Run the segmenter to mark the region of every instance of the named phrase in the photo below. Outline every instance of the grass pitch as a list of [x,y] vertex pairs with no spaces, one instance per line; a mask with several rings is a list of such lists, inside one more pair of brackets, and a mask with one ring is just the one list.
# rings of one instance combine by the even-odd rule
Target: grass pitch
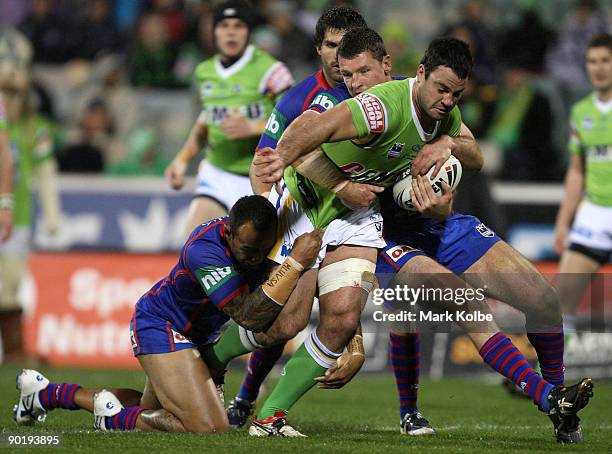
[[[44,425],[33,427],[17,427],[12,420],[12,407],[18,396],[15,386],[16,367],[1,366],[0,371],[1,401],[0,421],[4,443],[9,432],[30,435],[54,433],[61,436],[62,452],[120,452],[124,451],[226,453],[325,453],[348,452],[352,453],[461,452],[612,452],[612,383],[595,381],[595,397],[581,414],[586,442],[580,446],[561,446],[555,442],[550,421],[528,400],[510,397],[500,386],[467,380],[449,379],[435,382],[423,381],[419,397],[419,408],[435,427],[437,434],[430,437],[408,437],[399,434],[396,390],[391,374],[360,375],[343,390],[312,390],[296,405],[290,415],[290,422],[307,435],[307,439],[255,439],[248,436],[245,430],[219,435],[170,434],[162,433],[104,433],[92,431],[93,416],[86,412],[61,410],[50,413]],[[55,382],[74,382],[87,386],[107,386],[143,389],[144,373],[131,371],[50,369],[42,368],[42,372]],[[241,375],[241,371],[229,371],[226,386],[226,401],[235,395]],[[30,449],[39,452],[41,448]]]

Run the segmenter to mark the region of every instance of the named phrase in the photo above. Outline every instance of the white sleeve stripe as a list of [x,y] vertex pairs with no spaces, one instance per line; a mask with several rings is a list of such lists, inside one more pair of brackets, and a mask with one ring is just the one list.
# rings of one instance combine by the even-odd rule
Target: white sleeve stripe
[[268,70],[264,75],[259,86],[259,92],[263,94],[269,89],[272,89],[272,94],[276,94],[287,88],[294,83],[293,77],[288,67],[282,62],[277,62],[268,69]]

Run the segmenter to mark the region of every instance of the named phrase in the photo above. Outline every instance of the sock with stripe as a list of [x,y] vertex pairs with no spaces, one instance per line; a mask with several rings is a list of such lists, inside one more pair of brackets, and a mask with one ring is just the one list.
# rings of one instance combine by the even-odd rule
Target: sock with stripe
[[562,326],[560,325],[552,328],[549,333],[539,332],[536,333],[530,332],[527,335],[530,342],[536,351],[538,358],[541,374],[544,379],[555,386],[563,386],[564,380],[564,366],[563,362],[564,354],[564,334]]
[[285,344],[268,348],[255,350],[250,356],[247,368],[247,374],[244,378],[237,396],[239,398],[251,402],[255,402],[258,396],[261,386],[263,382],[282,355]]
[[39,392],[39,400],[41,404],[47,411],[59,408],[73,410],[77,410],[80,408],[75,402],[74,398],[75,394],[81,387],[79,384],[70,384],[66,383],[58,384],[50,383],[47,387]]
[[526,359],[522,354],[514,345],[511,340],[500,331],[486,341],[479,350],[479,354],[490,367],[510,380],[522,389],[524,393],[528,395],[546,412],[550,411],[550,404],[548,400],[549,395],[554,386],[543,379],[530,365]]
[[201,351],[204,359],[209,368],[214,371],[221,371],[226,369],[228,363],[233,359],[262,347],[255,340],[253,332],[249,331],[234,323],[232,323],[226,330],[218,341],[214,345],[206,347]]
[[105,425],[107,430],[130,431],[135,429],[136,424],[138,417],[144,408],[137,406],[133,406],[131,407],[123,408],[120,412],[113,416],[105,417]]
[[398,334],[391,332],[389,340],[389,355],[394,374],[399,397],[400,409],[400,420],[402,420],[406,414],[418,411],[417,406],[420,366],[420,337],[418,333],[412,333]]
[[263,405],[257,417],[259,419],[264,419],[274,415],[279,410],[285,413],[309,390],[316,384],[314,378],[324,375],[325,371],[335,363],[341,354],[332,352],[321,343],[316,334],[316,330],[311,333],[286,364],[280,379],[272,392]]

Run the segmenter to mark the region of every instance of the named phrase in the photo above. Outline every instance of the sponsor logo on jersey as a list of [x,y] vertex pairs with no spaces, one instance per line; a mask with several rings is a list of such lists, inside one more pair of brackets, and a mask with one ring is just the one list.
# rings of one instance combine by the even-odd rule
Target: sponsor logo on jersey
[[413,144],[411,148],[412,150],[413,151],[417,153],[422,149],[423,145],[421,144]]
[[582,126],[584,128],[582,129],[589,130],[593,127],[594,121],[592,117],[585,117],[582,122]]
[[367,120],[369,129],[371,133],[383,133],[386,129],[386,117],[383,104],[378,97],[370,93],[360,93],[355,99],[361,104],[363,112],[364,112]]
[[211,94],[213,87],[211,83],[209,82],[208,82],[203,85],[202,84],[201,93],[201,98],[205,98],[209,96]]
[[319,95],[315,97],[314,101],[312,102],[311,106],[316,107],[314,106],[321,108],[318,110],[322,110],[325,111],[330,109],[334,107],[335,103],[328,96],[324,94],[319,94]]
[[600,145],[598,146],[594,146],[587,149],[586,154],[589,161],[608,161],[612,160],[612,146],[606,145]]
[[405,145],[404,143],[394,143],[394,145],[388,150],[387,154],[387,158],[390,159],[395,159],[400,157]]
[[265,131],[270,132],[273,136],[277,135],[280,129],[280,123],[278,120],[275,112],[273,112],[270,116],[267,122],[265,127]]
[[213,291],[229,279],[233,275],[237,274],[231,267],[227,266],[228,267],[210,267],[200,268],[198,274],[204,287],[208,291]]
[[387,254],[392,261],[397,262],[403,257],[407,254],[416,249],[406,245],[398,245],[384,251],[386,255]]
[[482,223],[480,223],[475,227],[478,232],[484,237],[490,238],[494,236],[494,232],[487,227],[487,226]]
[[351,162],[340,167],[340,170],[351,180],[357,182],[365,182],[375,184],[387,184],[394,180],[396,172],[392,171],[387,172],[370,169],[366,169],[360,162]]
[[231,89],[232,93],[237,94],[239,94],[241,91],[241,89],[239,85],[233,85]]

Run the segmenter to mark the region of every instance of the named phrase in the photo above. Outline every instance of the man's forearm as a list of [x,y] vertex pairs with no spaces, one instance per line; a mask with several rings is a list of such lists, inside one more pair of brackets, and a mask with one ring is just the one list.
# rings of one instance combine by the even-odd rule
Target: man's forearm
[[336,193],[349,182],[345,175],[328,159],[320,149],[316,149],[308,154],[300,157],[293,164],[297,172],[320,186],[325,188],[332,192]]
[[567,173],[564,187],[565,191],[564,197],[557,216],[556,225],[569,225],[576,212],[578,206],[583,196],[584,182],[584,177],[582,173],[574,169],[570,168]]
[[476,140],[472,137],[461,135],[456,137],[451,138],[452,142],[451,149],[452,154],[458,159],[466,170],[480,171],[483,167],[484,161],[482,154]]
[[13,170],[13,163],[8,140],[7,136],[4,132],[0,132],[0,194],[12,194],[13,190],[13,178],[12,174]]
[[207,135],[207,129],[206,125],[196,122],[191,130],[187,140],[175,158],[176,159],[184,161],[186,163],[190,162],[199,152],[203,148],[206,143]]

